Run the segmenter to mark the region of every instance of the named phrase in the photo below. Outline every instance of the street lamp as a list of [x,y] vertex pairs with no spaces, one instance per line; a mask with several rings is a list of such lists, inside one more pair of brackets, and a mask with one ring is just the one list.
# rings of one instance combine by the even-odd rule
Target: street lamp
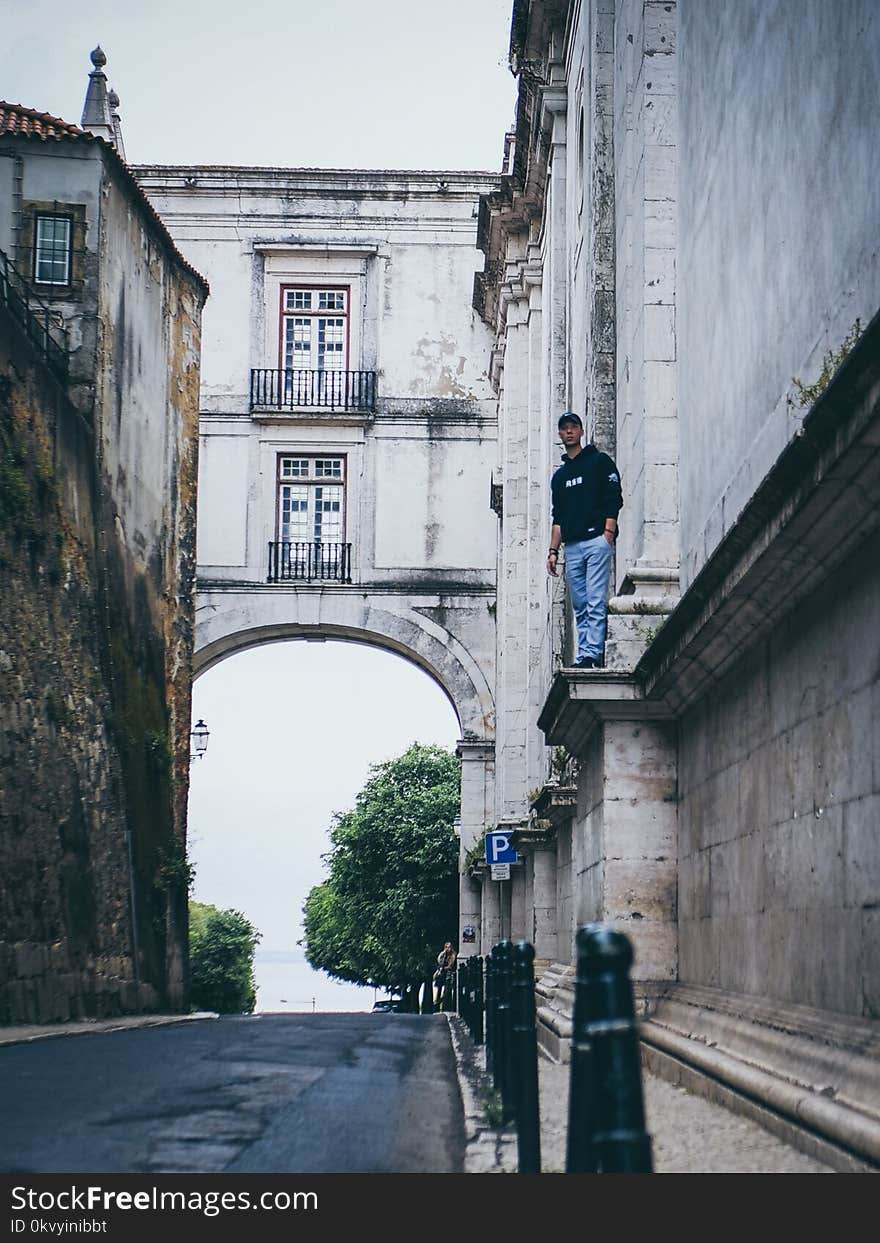
[[200,759],[204,754],[207,748],[209,736],[209,731],[203,720],[199,720],[191,732],[191,739],[192,747],[190,757],[191,761],[196,759]]

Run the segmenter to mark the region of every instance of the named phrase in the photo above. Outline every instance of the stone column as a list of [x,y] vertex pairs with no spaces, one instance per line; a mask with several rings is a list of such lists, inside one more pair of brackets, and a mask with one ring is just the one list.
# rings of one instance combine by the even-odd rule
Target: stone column
[[645,721],[606,721],[603,727],[602,756],[604,769],[602,786],[603,808],[601,918],[613,922],[632,939],[635,948],[634,981],[668,981],[677,979],[677,762],[676,729],[674,723]]
[[537,718],[551,677],[551,607],[546,568],[548,542],[551,523],[549,482],[550,476],[549,450],[551,418],[545,404],[548,381],[548,361],[545,351],[542,305],[542,268],[539,247],[535,243],[529,247],[523,278],[529,293],[528,341],[529,364],[528,460],[525,474],[527,490],[527,523],[526,680],[527,684],[526,761],[523,776],[526,793],[541,786],[546,778],[547,758],[543,736],[537,728]]
[[589,438],[601,449],[614,456],[616,452],[615,366],[616,344],[615,263],[614,123],[613,110],[614,71],[614,0],[590,0],[589,91],[589,210],[586,227],[589,248],[588,279],[589,316],[588,325],[587,429]]
[[510,925],[506,932],[512,941],[531,940],[531,913],[527,906],[527,885],[526,866],[522,863],[511,867],[511,880],[504,883],[510,895]]
[[653,613],[660,619],[674,607],[679,593],[680,534],[679,528],[676,309],[676,146],[677,124],[676,15],[673,0],[623,0],[618,4],[615,75],[616,214],[618,354],[617,361],[618,461],[624,486],[625,507],[622,514],[616,579],[618,591],[610,612],[623,615]]
[[646,701],[641,687],[632,676],[604,673],[599,677],[572,672],[558,674],[539,722],[550,744],[564,746],[578,758],[576,809],[571,824],[571,896],[576,924],[597,921],[614,923],[632,939],[635,951],[633,979],[644,983],[676,980],[677,976],[677,728],[664,704]]
[[553,961],[558,957],[557,932],[556,884],[556,849],[549,843],[547,847],[534,849],[531,858],[533,877],[532,907],[533,913],[533,931],[531,939],[534,945],[536,960]]
[[480,924],[482,941],[481,953],[485,956],[491,952],[492,948],[501,938],[501,908],[499,883],[490,880],[488,870],[484,873],[481,894],[481,920]]
[[[456,749],[461,761],[460,876],[459,946],[464,955],[482,953],[480,934],[482,902],[479,883],[473,880],[465,866],[466,856],[481,839],[486,830],[494,825],[494,790],[495,748],[492,742],[460,740]],[[477,941],[465,946],[461,940],[461,929],[469,925],[477,927]]]
[[496,690],[497,716],[496,775],[496,821],[525,816],[528,716],[528,485],[524,468],[528,456],[529,436],[529,300],[522,279],[522,260],[509,257],[501,297],[504,308],[504,373],[499,428],[499,438],[503,489],[503,507],[499,539]]

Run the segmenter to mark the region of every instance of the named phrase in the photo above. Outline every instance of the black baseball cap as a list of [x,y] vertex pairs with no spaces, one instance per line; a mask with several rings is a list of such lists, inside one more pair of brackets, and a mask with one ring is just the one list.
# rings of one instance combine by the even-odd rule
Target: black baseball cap
[[573,422],[582,427],[583,425],[580,416],[573,412],[569,411],[562,414],[558,421],[558,428],[561,428],[564,423],[569,422]]

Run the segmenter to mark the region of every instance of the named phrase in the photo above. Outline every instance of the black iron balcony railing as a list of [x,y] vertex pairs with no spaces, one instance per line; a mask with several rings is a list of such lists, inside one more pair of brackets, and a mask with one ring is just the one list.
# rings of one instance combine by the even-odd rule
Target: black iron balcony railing
[[281,541],[268,543],[268,583],[321,580],[351,583],[351,543],[340,543]]
[[56,373],[63,380],[67,378],[69,353],[68,338],[59,314],[51,310],[48,305],[19,273],[2,250],[0,250],[0,305],[5,306],[9,312]]
[[320,408],[333,410],[372,413],[375,409],[376,387],[376,373],[372,371],[347,371],[268,369],[251,369],[250,410]]

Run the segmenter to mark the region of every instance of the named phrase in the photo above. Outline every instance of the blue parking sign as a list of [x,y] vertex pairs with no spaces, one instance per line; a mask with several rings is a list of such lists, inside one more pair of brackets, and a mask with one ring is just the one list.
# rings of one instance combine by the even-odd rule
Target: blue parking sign
[[491,831],[485,835],[486,851],[486,860],[488,864],[515,863],[518,858],[517,852],[510,844],[511,833],[507,831]]

